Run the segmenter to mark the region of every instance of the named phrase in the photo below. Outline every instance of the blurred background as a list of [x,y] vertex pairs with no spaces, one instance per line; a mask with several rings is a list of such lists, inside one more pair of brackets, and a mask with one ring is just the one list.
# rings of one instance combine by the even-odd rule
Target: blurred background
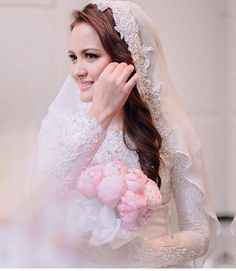
[[[236,0],[132,0],[143,8],[157,26],[171,76],[177,91],[185,106],[203,143],[205,158],[212,186],[212,197],[215,209],[223,227],[223,231],[219,238],[220,244],[205,265],[209,267],[236,267],[235,257],[234,253],[236,244],[230,235],[228,226],[236,210],[236,198],[233,193],[236,189],[235,175],[236,149],[236,93],[234,89],[236,78],[236,49]],[[34,156],[36,135],[42,119],[47,112],[48,106],[61,87],[68,73],[69,61],[67,57],[70,15],[73,9],[81,9],[88,2],[84,0],[0,0],[0,156],[0,225],[5,223],[13,217],[17,216],[22,197],[27,191],[32,170],[29,165]]]

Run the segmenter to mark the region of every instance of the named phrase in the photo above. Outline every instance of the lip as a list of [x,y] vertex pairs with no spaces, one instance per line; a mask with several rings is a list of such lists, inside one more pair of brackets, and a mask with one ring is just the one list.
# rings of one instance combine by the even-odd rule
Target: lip
[[83,90],[81,91],[89,89],[93,84],[95,82],[91,81],[82,81],[84,82],[79,82],[79,86],[80,90]]

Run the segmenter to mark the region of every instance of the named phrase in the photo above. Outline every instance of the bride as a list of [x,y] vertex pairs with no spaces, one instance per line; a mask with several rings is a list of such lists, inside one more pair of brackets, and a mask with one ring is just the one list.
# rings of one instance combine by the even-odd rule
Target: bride
[[[33,228],[30,245],[35,252],[34,266],[42,267],[201,267],[214,247],[219,226],[217,219],[209,201],[208,188],[208,179],[203,159],[200,142],[176,94],[168,73],[162,48],[158,35],[150,20],[140,7],[129,1],[102,1],[90,2],[82,11],[73,11],[73,21],[70,26],[71,31],[68,54],[71,61],[70,73],[56,98],[50,106],[49,111],[42,123],[38,138],[37,182],[35,189],[43,194],[39,214]],[[84,171],[94,164],[104,165],[117,160],[126,167],[141,170],[143,174],[155,182],[161,193],[162,203],[150,216],[146,224],[134,231],[124,229],[117,224],[117,213],[109,211],[102,215],[102,205],[93,199],[88,199],[78,191],[76,181]],[[98,236],[92,245],[91,236]],[[81,231],[85,233],[81,239]]]

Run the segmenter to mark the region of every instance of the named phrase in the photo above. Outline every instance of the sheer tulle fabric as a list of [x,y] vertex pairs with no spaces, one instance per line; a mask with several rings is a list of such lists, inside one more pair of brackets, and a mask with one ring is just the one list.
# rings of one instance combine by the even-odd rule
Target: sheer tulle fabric
[[[170,185],[176,205],[184,208],[185,212],[177,212],[180,220],[187,221],[191,224],[196,223],[201,216],[204,225],[199,225],[200,230],[194,238],[194,226],[192,230],[192,243],[186,240],[191,240],[191,232],[186,232],[190,228],[184,223],[180,223],[180,232],[172,236],[173,240],[166,237],[164,242],[158,234],[156,244],[151,243],[151,232],[145,236],[146,240],[139,239],[131,243],[132,251],[129,256],[129,261],[140,266],[165,266],[182,264],[184,259],[189,261],[194,260],[190,265],[201,266],[208,255],[215,245],[216,236],[219,231],[219,225],[214,212],[211,207],[208,184],[209,185],[199,140],[176,94],[167,69],[161,44],[157,33],[149,19],[137,5],[124,1],[95,1],[100,10],[105,10],[108,6],[112,8],[116,24],[116,29],[126,41],[132,54],[136,68],[140,76],[138,84],[138,89],[150,106],[155,125],[162,136],[164,144],[163,151],[167,164],[173,165],[166,169],[170,173],[165,183]],[[67,108],[65,101],[77,94],[79,89],[73,84],[73,80],[69,75],[62,91],[51,106],[49,116],[60,115],[65,109],[68,114],[68,106],[73,115],[77,115],[77,120],[85,117],[89,105],[84,105],[77,99],[71,98]],[[91,151],[84,145],[78,144],[80,150],[85,149],[82,161],[77,157],[75,165],[82,163],[81,169],[87,165],[96,158],[95,152],[96,146],[106,145],[105,131],[98,131],[96,136],[92,135],[96,140],[92,140],[89,127],[86,133],[81,130],[82,125],[78,123],[77,130],[80,131],[80,138],[92,143]],[[132,166],[138,166],[137,157],[130,153],[127,159]],[[190,191],[194,191],[195,201],[188,201],[183,199]],[[151,248],[157,253],[148,261],[144,259]],[[194,250],[192,246],[196,243],[201,239],[202,245]],[[164,247],[176,252],[169,258],[167,257],[168,251]],[[105,148],[99,159],[107,159]],[[166,196],[168,205],[171,191],[167,191]],[[113,154],[111,149],[109,159],[116,159]],[[140,240],[143,246],[133,245]],[[181,194],[179,187],[184,188]],[[80,172],[77,167],[76,176]],[[75,173],[72,165],[71,172]],[[139,253],[137,247],[142,248]],[[111,141],[118,140],[112,137]],[[192,210],[192,220],[190,214]],[[161,263],[160,258],[164,259]]]
[[[163,203],[152,217],[148,225],[144,227],[138,236],[116,249],[107,244],[96,248],[84,245],[75,238],[79,235],[79,228],[73,216],[78,208],[77,204],[82,199],[75,189],[75,183],[82,171],[93,162],[105,163],[120,159],[127,167],[140,168],[137,153],[126,148],[124,144],[122,131],[103,130],[98,122],[86,114],[90,105],[82,103],[79,99],[79,89],[69,74],[58,95],[49,107],[49,111],[42,123],[38,139],[37,180],[32,191],[42,191],[38,217],[30,226],[35,238],[27,244],[27,248],[36,251],[33,265],[37,267],[151,267],[190,266],[201,267],[209,254],[215,246],[216,237],[219,232],[219,224],[211,205],[209,191],[209,182],[202,153],[202,148],[198,138],[176,94],[168,72],[162,48],[157,32],[143,10],[133,3],[125,1],[94,1],[102,11],[111,6],[116,23],[116,29],[127,42],[140,78],[138,84],[138,89],[149,104],[155,125],[163,139],[163,146],[162,151],[165,162],[165,167],[161,168],[162,185],[161,189]],[[172,200],[175,204],[179,225],[178,230],[172,233],[170,219],[175,215],[170,207]],[[128,141],[132,144],[131,140],[127,137]]]
[[[120,266],[115,258],[122,259],[124,266],[143,267],[184,266],[200,266],[206,257],[206,253],[201,259],[194,260],[199,256],[207,252],[207,248],[209,241],[214,242],[214,236],[216,228],[212,227],[210,216],[214,217],[207,208],[205,200],[205,186],[203,180],[199,184],[194,183],[195,179],[201,180],[203,172],[201,152],[199,154],[197,166],[195,170],[188,173],[188,169],[192,167],[189,158],[190,156],[186,160],[186,153],[180,152],[176,155],[166,149],[164,152],[165,156],[165,163],[166,167],[161,172],[163,183],[161,190],[164,201],[162,206],[152,218],[149,224],[143,230],[142,235],[121,248],[127,252],[123,254],[122,250],[113,250],[109,245],[99,250],[99,260],[93,256],[96,252],[92,249],[86,250],[86,257],[82,252],[83,258],[89,257],[86,262],[76,262],[77,266]],[[57,98],[63,97],[63,92],[66,93],[70,92],[74,97],[74,107],[67,108],[65,114],[69,116],[65,119],[71,120],[71,116],[80,115],[77,124],[77,130],[80,131],[81,140],[77,141],[79,146],[83,149],[89,150],[88,145],[92,150],[96,149],[96,155],[88,151],[83,155],[83,159],[76,158],[76,166],[82,169],[87,166],[84,161],[88,163],[95,162],[101,162],[105,163],[119,159],[127,166],[132,167],[140,168],[138,160],[137,154],[127,149],[123,142],[122,131],[103,131],[99,129],[99,124],[95,120],[94,125],[98,127],[92,130],[88,130],[90,134],[88,140],[84,140],[84,123],[88,120],[86,115],[89,105],[83,107],[79,99],[79,90],[71,77],[69,75],[67,80]],[[48,179],[54,180],[62,195],[66,194],[68,182],[68,178],[59,166],[60,164],[58,155],[48,153],[47,157],[51,159],[55,158],[52,163],[48,163],[44,164],[46,168],[39,174],[42,178],[40,180],[44,186]],[[170,227],[169,220],[173,213],[170,213],[170,202],[172,193],[177,209],[179,220],[183,222],[180,226],[180,231],[175,234],[170,235]],[[74,172],[73,167],[74,163],[67,159],[62,163],[69,172]],[[75,200],[70,200],[66,210],[76,210],[76,196],[71,197]],[[70,122],[62,121],[63,125],[68,126],[64,135],[68,138],[68,134],[73,133],[74,129],[70,129]],[[49,130],[43,125],[42,127],[39,138],[48,138],[43,134]],[[45,162],[45,152],[51,152],[44,140],[44,157],[43,161]],[[48,169],[49,165],[58,169],[59,168],[62,175],[58,174],[54,175],[55,169]],[[71,223],[71,230],[76,237],[76,224]],[[61,220],[71,221],[71,215],[67,216],[62,215]],[[90,137],[95,139],[97,135],[97,138],[105,137],[103,141],[98,140],[90,141]],[[77,172],[76,175],[70,173],[68,175],[71,180],[80,173]],[[173,138],[168,137],[168,140],[173,143]],[[52,111],[56,114],[56,108]],[[194,181],[190,180],[194,175]],[[55,186],[51,185],[53,191]],[[96,136],[96,131],[100,131]],[[45,118],[49,121],[50,117]],[[47,141],[50,147],[50,141]],[[59,142],[56,143],[58,148]],[[183,161],[182,165],[179,161]],[[70,260],[68,264],[70,267]]]
[[157,31],[152,24],[150,20],[139,6],[133,3],[117,1],[93,1],[99,8],[102,11],[108,7],[112,8],[114,17],[116,22],[116,29],[126,41],[134,59],[139,59],[135,62],[137,70],[142,74],[138,87],[141,94],[146,91],[146,97],[152,110],[153,118],[159,131],[162,135],[167,153],[174,157],[174,171],[178,173],[176,177],[181,176],[181,178],[193,185],[199,192],[200,202],[209,218],[211,233],[211,237],[210,248],[206,254],[196,261],[196,266],[201,266],[208,255],[215,245],[216,237],[220,230],[220,225],[211,206],[209,191],[209,181],[205,167],[201,144],[198,137],[195,132],[174,89],[171,79],[168,72],[162,47]]

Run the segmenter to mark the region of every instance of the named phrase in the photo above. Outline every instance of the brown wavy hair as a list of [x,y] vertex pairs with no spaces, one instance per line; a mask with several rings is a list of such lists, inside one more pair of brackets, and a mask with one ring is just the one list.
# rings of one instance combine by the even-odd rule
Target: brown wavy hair
[[[159,174],[159,170],[161,162],[160,149],[161,149],[162,141],[161,136],[153,124],[149,108],[145,101],[141,97],[136,86],[135,86],[131,92],[124,106],[123,123],[123,139],[126,146],[129,149],[137,152],[142,171],[151,179],[155,181],[160,188],[161,184],[161,179]],[[76,10],[72,11],[72,17],[73,21],[70,26],[71,32],[75,26],[80,23],[87,23],[95,30],[98,35],[105,50],[112,60],[112,62],[117,62],[119,63],[124,62],[128,64],[133,64],[133,60],[131,54],[125,41],[121,38],[119,33],[115,29],[115,23],[111,9],[109,8],[102,12],[98,10],[96,5],[92,4],[88,4],[82,11]],[[134,143],[136,147],[135,149],[128,145],[125,136],[126,133]],[[130,77],[136,72],[134,70]]]

